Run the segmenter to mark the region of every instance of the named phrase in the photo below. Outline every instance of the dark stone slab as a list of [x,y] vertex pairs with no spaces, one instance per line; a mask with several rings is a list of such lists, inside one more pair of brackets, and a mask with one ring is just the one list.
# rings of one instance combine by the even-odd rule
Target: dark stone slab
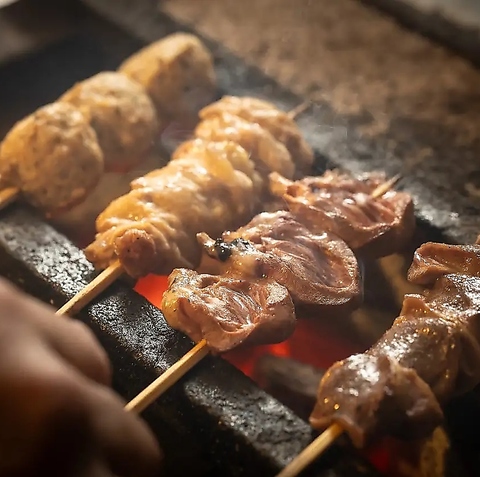
[[[480,169],[477,158],[480,153],[480,141],[476,140],[463,146],[456,145],[447,124],[440,117],[437,124],[402,116],[391,118],[388,131],[384,134],[368,137],[360,131],[367,118],[339,115],[324,101],[302,115],[298,122],[305,136],[317,153],[321,167],[342,167],[356,173],[381,169],[392,175],[401,172],[404,178],[400,185],[414,197],[419,220],[441,231],[446,241],[465,243],[474,241],[480,229],[480,199],[466,192],[465,185],[470,181],[474,186],[480,184]],[[235,95],[252,95],[264,98],[287,110],[299,104],[303,100],[284,89],[253,66],[249,66],[221,45],[204,38],[215,57],[219,85],[222,91]],[[155,0],[145,0],[132,3],[127,0],[83,0],[83,3],[130,33],[146,42],[150,42],[178,30],[191,31],[187,26],[180,24],[159,10],[159,3]],[[476,101],[474,97],[456,98],[459,113]],[[428,148],[429,158],[422,161],[421,155]],[[428,67],[428,58],[421,57],[421,61]]]
[[[209,357],[201,363],[150,408],[145,414],[158,436],[167,456],[167,475],[273,476],[313,439],[313,431],[307,424],[287,408],[261,390],[248,378],[222,359]],[[168,326],[159,310],[151,305],[124,283],[118,282],[80,314],[79,318],[91,326],[110,354],[115,371],[115,386],[126,399],[130,399],[181,357],[192,345],[188,339]],[[85,286],[93,277],[92,266],[78,249],[25,206],[17,204],[0,213],[0,274],[5,276],[31,294],[58,307]],[[335,445],[308,475],[336,477],[372,476],[377,475],[368,464],[344,448]]]

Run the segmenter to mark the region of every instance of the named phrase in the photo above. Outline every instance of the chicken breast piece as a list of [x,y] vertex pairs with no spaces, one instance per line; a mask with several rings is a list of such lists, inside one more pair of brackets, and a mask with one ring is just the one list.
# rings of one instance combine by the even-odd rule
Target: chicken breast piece
[[[260,174],[265,177],[271,172],[275,171],[289,178],[294,178],[295,166],[289,152],[283,144],[279,141],[267,130],[258,124],[228,113],[223,113],[202,120],[195,129],[195,136],[203,139],[207,141],[220,141],[229,140],[237,143],[247,151]],[[265,180],[266,183],[264,187],[268,192],[268,180]]]
[[115,72],[102,72],[75,85],[61,97],[60,101],[67,102],[79,109],[90,122],[97,135],[98,141],[103,152],[106,172],[126,172],[141,161],[151,150],[155,142],[159,127],[154,105],[143,87],[123,74]]
[[201,119],[206,119],[227,113],[238,116],[250,122],[257,123],[269,132],[288,149],[295,165],[298,177],[311,173],[314,159],[313,151],[304,138],[294,120],[285,112],[280,110],[270,103],[256,98],[246,97],[224,96],[222,99],[207,106],[200,111],[200,115]]
[[169,277],[169,286],[162,300],[162,312],[171,327],[184,333],[195,342],[205,339],[210,350],[215,353],[222,353],[240,346],[280,343],[285,340],[293,333],[296,323],[294,307],[287,289],[270,279],[239,279],[200,274],[192,270],[175,269]]
[[175,121],[188,124],[196,123],[198,111],[213,100],[216,88],[216,77],[214,69],[212,56],[203,43],[194,35],[183,33],[178,33],[168,36],[144,48],[123,62],[118,70],[139,83],[145,88],[155,105],[162,130]]
[[[253,215],[255,200],[251,179],[242,172],[235,169],[229,159],[228,145],[219,145],[202,157],[177,159],[161,168],[133,181],[129,193],[113,201],[96,220],[97,233],[95,241],[85,250],[87,258],[99,268],[105,268],[118,258],[126,272],[135,278],[151,273],[166,274],[179,267],[196,268],[200,259],[200,251],[195,235],[203,229],[216,236],[234,225],[239,226]],[[248,156],[244,150],[246,161]]]
[[64,103],[53,103],[42,107],[16,124],[6,136],[0,148],[0,173],[3,185],[19,187],[26,201],[38,208],[46,215],[51,217],[81,202],[100,180],[104,169],[104,159],[95,132],[84,115],[70,104]]

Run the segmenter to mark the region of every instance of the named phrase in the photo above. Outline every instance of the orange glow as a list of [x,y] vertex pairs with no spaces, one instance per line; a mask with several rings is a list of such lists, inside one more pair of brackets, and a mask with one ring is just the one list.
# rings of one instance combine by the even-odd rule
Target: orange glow
[[[237,349],[223,355],[223,357],[247,375],[253,377],[255,364],[259,357],[267,354],[286,357],[315,366],[321,369],[326,369],[336,361],[340,360],[354,353],[360,353],[365,350],[356,347],[329,328],[327,323],[317,320],[298,320],[297,327],[291,338],[280,344],[260,346],[246,349]],[[161,308],[162,297],[167,288],[168,277],[164,276],[150,275],[136,282],[135,290],[155,306]],[[382,475],[392,476],[396,473],[391,472],[391,447],[382,443],[366,451],[366,456]]]

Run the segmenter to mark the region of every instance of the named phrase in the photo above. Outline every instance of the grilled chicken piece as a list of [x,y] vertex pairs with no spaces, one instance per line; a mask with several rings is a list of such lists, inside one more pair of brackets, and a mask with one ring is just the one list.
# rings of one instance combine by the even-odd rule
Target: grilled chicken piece
[[140,84],[146,89],[156,107],[161,129],[165,129],[171,122],[177,122],[187,125],[196,123],[198,111],[212,101],[216,91],[216,77],[214,69],[212,55],[201,41],[194,35],[183,33],[177,33],[168,36],[144,48],[123,62],[118,70]]
[[[377,435],[383,433],[408,438],[427,437],[441,421],[443,417],[440,405],[444,405],[453,397],[470,391],[480,384],[480,279],[477,265],[465,265],[465,255],[461,248],[453,253],[450,247],[438,246],[437,252],[443,249],[446,255],[442,260],[438,254],[431,266],[432,273],[424,273],[422,278],[438,275],[440,270],[467,270],[469,274],[446,274],[436,279],[432,288],[423,295],[406,295],[400,315],[393,325],[375,345],[363,355],[357,355],[335,364],[326,374],[319,387],[317,403],[311,417],[311,424],[320,430],[334,422],[341,423],[357,446],[362,446]],[[417,253],[429,255],[435,244],[431,244]]]
[[356,253],[373,258],[379,258],[399,251],[411,238],[415,225],[415,219],[412,199],[408,194],[391,190],[376,198],[372,197],[373,191],[387,180],[383,174],[373,173],[358,179],[335,170],[325,172],[322,176],[306,178],[293,182],[275,173],[270,174],[271,192],[285,201],[289,209],[299,221],[316,233],[330,232],[343,239]]
[[270,279],[241,279],[200,274],[192,270],[175,269],[169,277],[169,287],[162,300],[162,311],[169,325],[187,335],[195,342],[205,339],[211,351],[215,353],[222,353],[241,346],[278,343],[287,339],[294,331],[296,322],[294,307],[287,289]]
[[239,145],[237,148],[236,143],[229,141],[217,141],[213,142],[197,138],[185,142],[178,146],[176,150],[173,152],[171,160],[181,159],[185,157],[202,159],[207,154],[211,154],[209,151],[213,148],[219,149],[228,144],[228,149],[229,160],[235,169],[242,172],[252,180],[255,193],[259,200],[264,186],[264,180],[255,168],[255,164],[245,156],[245,149]]
[[96,220],[97,233],[95,241],[85,250],[87,258],[99,268],[105,268],[118,258],[127,274],[135,278],[151,273],[167,274],[177,267],[195,268],[200,260],[200,249],[196,241],[196,234],[203,230],[213,235],[219,235],[226,229],[238,226],[252,216],[255,203],[252,180],[245,174],[234,167],[243,153],[243,161],[249,163],[248,153],[233,143],[210,143],[206,154],[201,157],[177,159],[161,168],[133,181],[129,193],[113,201]]
[[255,165],[256,169],[264,176],[264,188],[268,193],[268,173],[275,171],[288,178],[294,178],[295,165],[289,152],[283,144],[276,139],[269,131],[258,124],[228,113],[224,113],[214,116],[208,117],[200,122],[195,131],[195,136],[203,139],[207,141],[220,141],[229,140],[237,143],[250,153],[250,156]]
[[106,171],[124,172],[129,170],[135,165],[139,164],[152,149],[158,132],[158,123],[155,108],[147,93],[142,86],[121,73],[113,72],[102,72],[75,85],[61,97],[60,101],[70,103],[80,111],[88,118],[92,127],[96,132],[100,146],[103,151]]
[[419,247],[415,253],[413,261],[408,273],[408,279],[412,282],[421,285],[430,285],[434,283],[436,279],[443,275],[455,273],[463,274],[480,277],[480,245],[450,245],[439,243],[428,242]]
[[203,273],[224,274],[237,277],[269,277],[287,288],[293,299],[296,306],[301,308],[302,312],[317,313],[345,313],[351,310],[361,302],[360,274],[357,261],[353,253],[343,241],[328,234],[315,235],[295,220],[291,214],[284,211],[273,213],[263,213],[258,215],[247,225],[234,232],[225,232],[222,239],[212,240],[205,232],[197,236],[204,252],[199,269]]
[[204,108],[200,111],[200,118],[205,119],[221,116],[226,113],[237,116],[251,123],[256,123],[266,130],[287,148],[295,163],[297,176],[301,176],[311,173],[314,159],[313,151],[303,137],[294,120],[286,113],[280,110],[270,103],[256,98],[244,97],[225,96],[220,100],[211,104]]
[[86,117],[79,111],[69,104],[63,103],[53,103],[42,107],[16,124],[5,137],[0,147],[0,165],[1,187],[18,187],[26,200],[49,217],[55,216],[82,202],[98,183],[104,170],[104,157],[99,145],[97,136]]

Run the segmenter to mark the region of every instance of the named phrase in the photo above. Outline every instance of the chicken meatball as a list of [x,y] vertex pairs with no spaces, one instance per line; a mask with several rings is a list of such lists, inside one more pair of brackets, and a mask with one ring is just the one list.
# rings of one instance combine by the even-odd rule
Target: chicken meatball
[[78,83],[63,95],[59,100],[72,104],[82,112],[89,120],[97,135],[99,143],[104,155],[106,171],[127,171],[142,160],[154,145],[158,129],[158,122],[154,105],[143,87],[125,75],[117,72],[102,72],[90,78]]
[[27,201],[44,212],[48,216],[52,216],[61,211],[80,203],[97,184],[103,172],[104,166],[103,155],[95,132],[84,115],[70,104],[58,102],[46,105],[17,123],[6,136],[0,148],[0,173],[4,185],[18,187]]
[[178,33],[169,36],[144,48],[129,58],[120,66],[119,70],[142,85],[147,91],[156,106],[161,128],[165,129],[171,122],[181,122],[189,125],[196,122],[198,111],[212,101],[214,97],[216,81],[212,57],[210,53],[199,39],[193,35],[182,33]]

